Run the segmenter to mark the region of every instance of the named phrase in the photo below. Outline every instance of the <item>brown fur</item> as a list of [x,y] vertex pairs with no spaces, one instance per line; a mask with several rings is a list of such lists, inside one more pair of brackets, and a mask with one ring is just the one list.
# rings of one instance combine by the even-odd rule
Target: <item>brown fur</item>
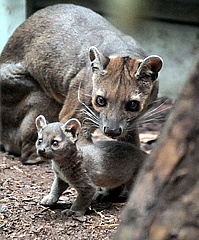
[[[50,194],[44,197],[41,202],[44,205],[51,205],[56,203],[64,190],[70,185],[74,187],[77,191],[78,195],[70,210],[63,210],[68,215],[74,214],[78,216],[84,214],[87,208],[91,203],[93,197],[98,187],[115,189],[123,184],[130,190],[139,169],[147,155],[146,153],[129,143],[114,141],[99,141],[93,144],[78,145],[77,136],[81,128],[79,121],[75,119],[68,120],[65,124],[58,122],[47,124],[45,117],[41,115],[36,118],[36,124],[38,132],[38,138],[36,144],[37,153],[42,157],[48,160],[52,160],[52,165],[55,176],[51,189]],[[76,142],[77,146],[78,150],[76,148]]]
[[[1,110],[0,114],[2,118],[1,127],[1,145],[7,152],[21,154],[21,161],[25,164],[36,163],[34,142],[36,135],[35,127],[28,127],[33,125],[34,118],[40,114],[44,114],[51,121],[57,121],[59,112],[59,120],[63,122],[72,117],[77,117],[82,124],[82,140],[91,141],[91,134],[96,128],[100,128],[101,132],[107,136],[139,145],[139,140],[136,121],[151,105],[157,96],[158,88],[158,80],[157,76],[162,66],[162,60],[157,56],[152,56],[148,58],[140,46],[132,37],[125,35],[115,28],[102,17],[90,10],[82,7],[69,4],[61,4],[48,7],[37,12],[24,22],[12,35],[2,52],[0,61]],[[106,99],[107,105],[100,107],[96,105],[96,96]],[[131,103],[137,101],[140,107],[131,110],[127,109]]]

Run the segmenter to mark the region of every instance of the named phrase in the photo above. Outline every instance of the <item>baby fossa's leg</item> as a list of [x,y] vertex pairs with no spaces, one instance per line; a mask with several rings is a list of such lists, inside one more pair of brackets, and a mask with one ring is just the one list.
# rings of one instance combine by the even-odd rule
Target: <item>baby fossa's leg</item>
[[63,215],[69,216],[73,215],[75,217],[80,217],[84,215],[87,209],[90,205],[92,201],[94,195],[97,189],[89,184],[84,183],[79,186],[74,186],[78,194],[76,199],[73,203],[70,209],[67,209],[63,211],[62,212]]
[[69,187],[69,184],[68,183],[64,181],[55,174],[55,177],[53,183],[51,187],[51,190],[49,194],[42,199],[41,204],[44,205],[49,206],[55,204],[59,199],[59,198],[64,191]]

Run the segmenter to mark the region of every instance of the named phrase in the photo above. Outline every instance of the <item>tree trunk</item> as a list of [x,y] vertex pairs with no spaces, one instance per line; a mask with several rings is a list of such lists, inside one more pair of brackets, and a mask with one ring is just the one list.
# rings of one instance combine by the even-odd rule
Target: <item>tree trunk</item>
[[115,237],[116,240],[199,240],[199,60],[196,67],[192,73],[174,107],[174,108],[167,121],[157,145],[151,153],[140,172],[127,204],[122,215],[122,220]]

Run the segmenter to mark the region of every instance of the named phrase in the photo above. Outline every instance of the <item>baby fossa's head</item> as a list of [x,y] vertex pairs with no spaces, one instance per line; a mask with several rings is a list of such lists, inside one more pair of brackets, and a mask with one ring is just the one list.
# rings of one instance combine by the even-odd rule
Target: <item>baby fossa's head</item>
[[37,129],[38,135],[38,137],[36,143],[36,148],[37,154],[43,158],[51,160],[57,160],[64,157],[62,156],[66,154],[68,155],[73,152],[76,151],[76,147],[75,143],[76,143],[81,126],[80,122],[76,119],[71,119],[69,120],[65,123],[58,122],[48,123],[47,121],[43,115],[39,115],[36,119],[35,121]]

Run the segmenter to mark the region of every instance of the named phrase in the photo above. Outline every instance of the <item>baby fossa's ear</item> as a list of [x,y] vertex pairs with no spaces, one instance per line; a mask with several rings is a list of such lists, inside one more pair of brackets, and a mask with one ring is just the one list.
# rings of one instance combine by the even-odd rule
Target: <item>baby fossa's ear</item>
[[47,126],[47,122],[44,116],[43,115],[39,115],[35,120],[35,122],[37,129],[38,132],[43,129],[43,128]]
[[79,131],[80,133],[81,125],[78,119],[74,118],[72,118],[70,119],[62,126],[61,127],[61,128],[64,133],[66,132],[70,132],[72,134],[74,142],[75,141],[76,141],[78,137]]
[[161,69],[163,64],[163,62],[162,58],[156,55],[151,55],[144,59],[140,64],[136,72],[135,76],[137,80],[139,80],[145,77],[151,77],[152,82],[158,78],[158,73]]
[[93,72],[96,71],[100,73],[101,74],[105,73],[105,69],[107,66],[110,60],[107,56],[105,56],[101,53],[100,53],[96,47],[92,46],[91,48],[90,46],[89,52],[89,56],[91,64],[91,65]]

